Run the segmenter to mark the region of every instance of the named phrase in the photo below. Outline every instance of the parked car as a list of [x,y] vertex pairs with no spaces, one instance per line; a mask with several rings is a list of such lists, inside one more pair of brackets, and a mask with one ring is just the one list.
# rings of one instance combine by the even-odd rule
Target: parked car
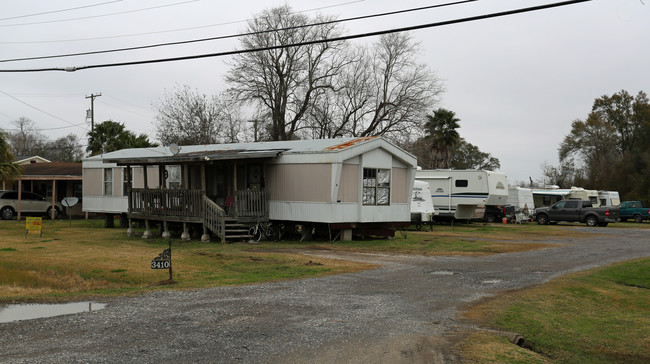
[[[51,217],[52,203],[40,195],[30,192],[21,192],[21,214],[44,214],[48,217]],[[18,192],[5,190],[0,192],[0,218],[7,220],[13,219],[18,210]],[[57,218],[63,210],[63,207],[60,203],[56,202],[54,208],[54,218]]]
[[625,221],[628,219],[633,219],[636,223],[640,223],[644,221],[650,219],[650,208],[643,206],[642,202],[638,201],[623,201],[618,207],[621,221]]
[[543,225],[551,223],[555,223],[560,221],[569,222],[575,222],[586,223],[587,226],[606,226],[617,221],[619,215],[618,208],[610,206],[606,207],[593,207],[592,202],[578,199],[571,199],[569,200],[562,200],[549,207],[536,208],[534,217],[538,224]]

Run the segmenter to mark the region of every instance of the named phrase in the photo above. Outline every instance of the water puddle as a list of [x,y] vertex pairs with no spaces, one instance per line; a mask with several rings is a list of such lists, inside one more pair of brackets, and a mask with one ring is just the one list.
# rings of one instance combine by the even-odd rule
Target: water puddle
[[9,305],[4,306],[0,305],[0,323],[12,322],[16,321],[57,316],[85,312],[90,312],[104,309],[106,305],[101,303],[85,302],[76,302],[78,303],[55,304],[31,304]]

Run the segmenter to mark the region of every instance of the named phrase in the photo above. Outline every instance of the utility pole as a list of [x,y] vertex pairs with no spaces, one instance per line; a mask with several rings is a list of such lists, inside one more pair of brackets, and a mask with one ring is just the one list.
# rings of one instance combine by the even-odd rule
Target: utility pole
[[101,93],[97,93],[99,94],[92,94],[88,96],[84,97],[87,99],[90,98],[91,100],[91,108],[90,112],[91,124],[91,132],[94,132],[94,99],[97,97],[101,96]]

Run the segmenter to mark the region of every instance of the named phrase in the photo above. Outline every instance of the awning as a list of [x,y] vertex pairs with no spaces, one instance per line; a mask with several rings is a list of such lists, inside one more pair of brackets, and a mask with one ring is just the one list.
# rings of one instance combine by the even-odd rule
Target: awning
[[192,163],[204,163],[219,160],[261,159],[268,158],[274,158],[288,149],[273,149],[271,150],[233,150],[211,151],[200,151],[188,153],[181,153],[172,156],[129,158],[111,158],[102,160],[105,163],[115,163],[119,165],[170,165]]

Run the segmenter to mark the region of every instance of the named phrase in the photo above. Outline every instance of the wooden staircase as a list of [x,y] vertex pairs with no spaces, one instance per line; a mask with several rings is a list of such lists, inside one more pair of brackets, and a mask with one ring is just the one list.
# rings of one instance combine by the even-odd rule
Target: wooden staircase
[[235,241],[248,240],[252,237],[249,233],[249,225],[244,224],[240,222],[234,217],[225,217],[225,239],[231,241]]

